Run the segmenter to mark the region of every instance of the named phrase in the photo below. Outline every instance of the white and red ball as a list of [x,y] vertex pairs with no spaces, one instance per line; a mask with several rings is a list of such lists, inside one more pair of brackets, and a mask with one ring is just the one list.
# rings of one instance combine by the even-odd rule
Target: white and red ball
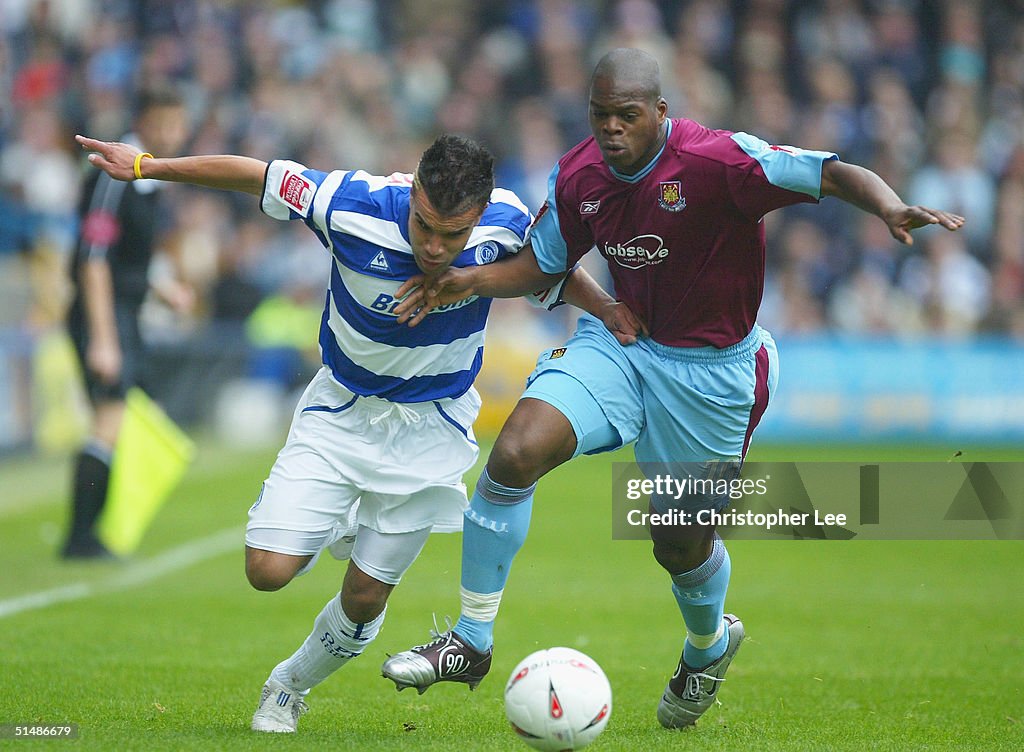
[[512,672],[505,689],[506,715],[517,735],[529,746],[545,752],[580,749],[594,740],[607,725],[612,709],[612,695],[610,685],[600,666],[591,657],[571,648],[555,647],[533,653],[522,660]]

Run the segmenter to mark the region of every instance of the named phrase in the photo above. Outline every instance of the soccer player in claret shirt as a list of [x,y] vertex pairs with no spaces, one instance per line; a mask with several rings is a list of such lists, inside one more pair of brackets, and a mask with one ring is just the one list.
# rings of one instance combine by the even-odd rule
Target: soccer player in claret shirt
[[[542,356],[522,397],[500,433],[465,516],[461,583],[462,614],[454,628],[434,641],[389,658],[382,671],[399,686],[423,689],[440,680],[478,684],[490,665],[494,621],[513,558],[527,534],[536,482],[548,471],[575,456],[612,450],[633,442],[641,468],[677,468],[702,478],[725,469],[735,473],[778,380],[777,352],[772,337],[755,322],[763,291],[765,256],[764,214],[776,208],[833,195],[881,218],[898,241],[911,243],[910,230],[932,224],[958,230],[963,217],[906,203],[872,171],[840,161],[835,154],[768,144],[750,134],[711,130],[687,119],[669,119],[656,60],[637,49],[616,49],[600,59],[591,79],[589,117],[593,135],[563,156],[550,175],[548,197],[530,232],[531,246],[514,259],[475,270],[453,270],[414,292],[400,307],[401,318],[415,325],[432,304],[449,303],[469,293],[503,298],[538,289],[569,270],[594,246],[607,260],[618,298],[643,320],[648,334],[625,348],[596,320],[584,315],[566,345]],[[710,707],[745,634],[741,621],[723,611],[730,570],[729,554],[713,526],[650,527],[656,561],[667,570],[687,630],[682,655],[660,701],[656,717],[671,729],[691,725]],[[652,511],[723,509],[728,498],[693,494],[678,500],[652,496]]]
[[[335,558],[350,560],[340,593],[330,599],[315,620],[313,630],[295,653],[274,667],[262,690],[251,728],[264,732],[295,732],[309,690],[366,649],[380,631],[390,593],[422,549],[430,533],[460,530],[468,501],[461,477],[479,457],[472,427],[481,403],[472,383],[480,369],[490,299],[476,298],[435,310],[417,330],[397,323],[397,289],[419,271],[430,279],[450,266],[487,265],[520,251],[531,219],[528,210],[512,192],[494,188],[492,156],[480,144],[457,136],[440,136],[424,153],[414,175],[374,176],[360,170],[317,171],[284,159],[268,163],[234,154],[150,160],[132,146],[77,137],[93,164],[118,180],[155,178],[259,195],[264,213],[277,220],[303,220],[332,255],[331,277],[320,332],[323,366],[307,388],[296,409],[288,437],[250,513],[246,533],[246,575],[257,590],[276,591],[311,567],[326,547]],[[556,288],[541,295],[549,308],[562,297],[609,321],[610,326],[629,329],[631,314],[585,275],[560,275]]]

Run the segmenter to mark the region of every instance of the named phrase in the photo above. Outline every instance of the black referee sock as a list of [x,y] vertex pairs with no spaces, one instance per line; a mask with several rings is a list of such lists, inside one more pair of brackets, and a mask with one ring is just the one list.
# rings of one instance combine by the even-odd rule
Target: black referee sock
[[77,458],[73,481],[73,497],[72,520],[64,553],[76,554],[80,553],[85,554],[102,551],[93,529],[106,501],[110,470],[110,453],[94,445],[89,445],[80,452]]

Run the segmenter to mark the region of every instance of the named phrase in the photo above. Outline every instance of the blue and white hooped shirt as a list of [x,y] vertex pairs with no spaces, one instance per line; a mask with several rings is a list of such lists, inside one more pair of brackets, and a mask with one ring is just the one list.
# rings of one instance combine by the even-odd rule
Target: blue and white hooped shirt
[[[470,389],[481,366],[490,298],[471,298],[433,310],[415,329],[396,323],[396,292],[406,279],[421,273],[415,262],[408,237],[409,204],[412,176],[398,173],[383,178],[360,171],[320,172],[291,161],[272,161],[267,170],[261,208],[270,217],[281,220],[302,219],[332,254],[332,270],[319,336],[322,359],[336,381],[357,395],[411,403],[458,397]],[[478,225],[473,230],[464,251],[452,263],[456,267],[488,264],[520,251],[531,220],[530,212],[513,192],[496,188]]]

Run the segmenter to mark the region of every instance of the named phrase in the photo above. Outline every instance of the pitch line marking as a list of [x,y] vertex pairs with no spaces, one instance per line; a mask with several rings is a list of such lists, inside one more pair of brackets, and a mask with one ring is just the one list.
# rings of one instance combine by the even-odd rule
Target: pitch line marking
[[0,619],[62,603],[74,601],[98,595],[126,590],[146,583],[227,552],[241,544],[243,533],[238,527],[232,527],[198,540],[175,547],[148,559],[133,563],[104,579],[91,583],[77,583],[31,593],[0,601]]

